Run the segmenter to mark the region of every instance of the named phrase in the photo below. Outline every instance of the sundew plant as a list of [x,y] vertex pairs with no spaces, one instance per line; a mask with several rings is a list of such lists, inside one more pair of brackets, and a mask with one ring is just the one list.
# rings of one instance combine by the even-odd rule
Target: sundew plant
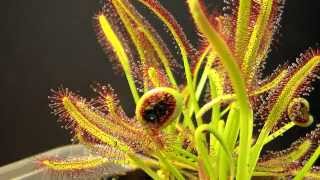
[[[320,128],[316,128],[293,143],[290,148],[279,151],[264,151],[264,146],[280,136],[293,127],[305,128],[316,122],[309,111],[309,103],[305,98],[311,90],[311,83],[319,77],[320,51],[316,49],[310,49],[303,53],[293,64],[280,66],[269,76],[262,74],[274,35],[278,28],[284,0],[225,0],[225,7],[222,14],[208,10],[206,3],[199,0],[185,0],[198,33],[198,41],[202,44],[199,49],[193,46],[174,17],[157,0],[104,0],[105,5],[94,18],[98,40],[110,58],[123,71],[129,85],[136,107],[134,116],[129,118],[121,107],[115,92],[109,85],[96,84],[91,86],[98,96],[90,100],[80,97],[68,89],[60,88],[54,91],[50,98],[52,110],[72,133],[75,140],[88,148],[92,154],[84,157],[77,156],[64,158],[58,157],[41,158],[39,163],[54,174],[78,178],[95,178],[126,173],[140,168],[153,179],[236,179],[243,180],[258,176],[267,177],[303,179],[320,179],[320,167],[313,166],[320,153]],[[167,32],[178,48],[178,58],[174,56],[172,51],[149,21],[136,9],[137,5],[142,6],[157,18],[166,28]]]

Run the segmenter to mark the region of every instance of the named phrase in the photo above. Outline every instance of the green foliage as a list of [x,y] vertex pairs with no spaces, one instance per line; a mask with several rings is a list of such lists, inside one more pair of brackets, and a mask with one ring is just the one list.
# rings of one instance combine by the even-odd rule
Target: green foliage
[[[135,117],[128,117],[122,109],[112,88],[98,84],[94,89],[100,96],[95,100],[88,101],[63,88],[53,93],[51,106],[57,115],[75,135],[75,139],[89,148],[96,157],[73,157],[69,159],[45,159],[40,162],[53,172],[67,175],[88,177],[93,174],[97,177],[104,175],[115,175],[118,171],[102,166],[107,162],[126,167],[129,171],[142,168],[152,179],[250,179],[254,176],[273,176],[281,178],[295,177],[295,179],[310,178],[320,178],[320,168],[313,165],[319,156],[320,127],[315,129],[304,137],[299,139],[288,149],[277,152],[263,152],[264,146],[296,126],[300,128],[310,126],[314,121],[309,112],[309,103],[303,97],[309,90],[310,84],[317,76],[320,63],[320,54],[318,50],[309,50],[293,65],[280,67],[279,71],[265,78],[260,76],[275,31],[276,31],[283,4],[283,0],[261,0],[257,1],[239,0],[229,2],[232,12],[223,16],[207,14],[206,4],[200,0],[187,0],[190,13],[200,34],[199,41],[204,43],[202,48],[196,50],[189,42],[181,27],[170,13],[157,0],[136,0],[138,5],[144,6],[164,24],[179,50],[181,62],[175,59],[161,37],[144,16],[140,14],[130,0],[105,0],[105,6],[95,19],[99,41],[108,54],[122,69],[128,81],[136,106]],[[176,76],[177,71],[184,72],[184,83],[179,83]],[[179,64],[184,64],[182,70]]]

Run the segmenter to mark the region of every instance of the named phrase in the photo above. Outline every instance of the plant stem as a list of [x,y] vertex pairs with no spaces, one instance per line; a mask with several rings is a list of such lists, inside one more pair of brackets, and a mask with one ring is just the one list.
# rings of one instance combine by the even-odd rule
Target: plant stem
[[309,159],[304,166],[297,174],[294,179],[295,180],[299,180],[303,179],[308,172],[311,168],[312,166],[318,158],[320,154],[320,147],[319,145],[314,153]]
[[161,180],[157,173],[155,172],[142,161],[144,160],[142,160],[138,157],[135,155],[131,153],[128,154],[128,155],[131,160],[140,168],[144,170],[144,172],[146,172],[149,176],[155,180]]
[[243,76],[237,64],[237,62],[227,44],[217,31],[211,26],[211,24],[204,13],[200,5],[199,1],[195,0],[188,0],[189,7],[192,15],[201,32],[207,37],[212,46],[214,51],[217,53],[227,71],[234,89],[240,109],[240,150],[238,158],[237,169],[237,180],[250,179],[251,175],[249,172],[249,164],[248,164],[250,153],[250,146],[252,137],[253,119],[253,114],[252,110],[250,106],[249,100]]
[[295,126],[294,122],[289,122],[289,123],[282,127],[278,130],[267,137],[264,143],[265,144],[266,144],[280,136],[288,130]]
[[221,134],[219,133],[208,124],[205,124],[198,127],[195,132],[195,142],[197,150],[198,151],[200,160],[203,161],[205,168],[206,174],[211,178],[215,177],[214,176],[212,165],[209,160],[210,159],[207,148],[203,143],[204,141],[202,133],[205,131],[208,131],[216,138],[223,150],[226,154],[226,160],[230,163],[231,175],[231,177],[233,173],[231,172],[234,172],[234,167],[231,153],[227,147],[227,146]]
[[[200,78],[200,80],[197,86],[196,87],[195,96],[197,101],[198,101],[202,93],[204,88],[207,81],[209,72],[216,57],[217,56],[213,53],[209,53],[211,54],[207,57],[207,62],[205,67]],[[189,110],[189,118],[193,116],[191,115],[193,114],[195,109],[192,103],[192,102],[188,104]],[[196,81],[197,77],[194,77],[194,84],[196,84]],[[200,110],[198,108],[198,111],[194,113],[196,113]]]
[[[239,111],[236,103],[234,103],[229,107],[231,107],[228,116],[224,130],[223,136],[226,141],[227,145],[226,145],[229,150],[232,151],[236,143],[239,132]],[[219,161],[219,168],[225,169],[226,172],[230,170],[229,165],[225,160],[224,161],[226,155],[221,153]],[[224,172],[219,171],[222,173]]]
[[197,63],[193,74],[194,80],[194,85],[196,88],[196,84],[198,77],[200,69],[201,66],[205,58],[206,59],[207,57],[207,63],[209,60],[207,56],[211,49],[211,47],[209,44],[204,51],[202,53],[197,61]]
[[208,151],[208,149],[204,143],[205,142],[204,137],[202,133],[204,131],[206,131],[211,127],[207,124],[205,124],[198,127],[195,132],[195,144],[198,154],[198,159],[199,163],[201,160],[203,163],[205,172],[207,176],[209,176],[210,179],[213,179],[215,176],[213,165],[209,160],[210,159]]
[[173,150],[185,156],[190,158],[195,161],[197,158],[197,156],[193,154],[188,151],[174,146],[173,148],[175,149]]
[[[209,79],[211,99],[213,99],[217,97],[222,96],[223,92],[223,85],[220,77],[218,73],[218,72],[213,69],[211,69],[209,73],[208,72],[209,78]],[[212,112],[210,124],[214,129],[218,128],[218,126],[220,118],[220,104],[215,105],[217,106],[212,106]],[[215,147],[216,143],[214,138],[210,137],[210,147]]]
[[157,154],[157,155],[161,163],[163,163],[164,167],[165,166],[167,170],[171,172],[173,176],[179,180],[183,180],[185,179],[178,169],[170,162],[169,162],[167,158],[163,153],[164,152],[160,152],[158,153]]
[[225,101],[233,100],[237,97],[236,96],[232,94],[230,95],[226,95],[220,96],[212,100],[203,106],[201,108],[199,111],[196,115],[196,117],[201,117],[215,105],[219,104]]
[[197,170],[197,164],[196,166],[195,162],[190,161],[190,160],[185,158],[185,157],[177,155],[178,154],[168,152],[168,153],[165,154],[169,157],[169,159],[173,161],[175,165],[179,164],[179,168],[189,169],[190,170],[195,170],[193,171]]
[[234,103],[230,105],[230,111],[227,118],[224,134],[224,138],[227,139],[228,139],[227,144],[230,151],[233,150],[236,144],[239,132],[239,108],[237,104],[238,103]]

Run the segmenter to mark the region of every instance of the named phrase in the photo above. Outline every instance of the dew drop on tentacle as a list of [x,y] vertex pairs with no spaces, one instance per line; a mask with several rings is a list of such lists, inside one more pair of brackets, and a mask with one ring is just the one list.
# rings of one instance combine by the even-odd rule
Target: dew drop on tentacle
[[294,122],[297,126],[303,127],[307,127],[311,125],[313,122],[313,118],[309,113],[309,108],[310,110],[309,104],[307,100],[303,98],[296,98],[292,100],[289,105],[287,111],[289,119]]
[[183,98],[181,94],[175,90],[171,88],[164,87],[160,87],[151,90],[142,96],[137,105],[136,110],[136,116],[138,120],[139,120],[144,124],[152,128],[156,128],[157,129],[162,128],[169,124],[173,120],[177,118],[180,115],[183,104]]

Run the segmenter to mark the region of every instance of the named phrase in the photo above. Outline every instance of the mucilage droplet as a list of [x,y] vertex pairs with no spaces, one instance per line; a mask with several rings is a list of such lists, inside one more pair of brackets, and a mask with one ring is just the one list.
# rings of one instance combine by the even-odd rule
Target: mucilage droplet
[[162,128],[169,124],[173,120],[177,118],[180,115],[183,104],[183,98],[181,94],[175,90],[171,88],[164,87],[160,87],[151,90],[142,96],[137,105],[136,110],[136,115],[137,119],[141,121],[148,126],[155,128]]

